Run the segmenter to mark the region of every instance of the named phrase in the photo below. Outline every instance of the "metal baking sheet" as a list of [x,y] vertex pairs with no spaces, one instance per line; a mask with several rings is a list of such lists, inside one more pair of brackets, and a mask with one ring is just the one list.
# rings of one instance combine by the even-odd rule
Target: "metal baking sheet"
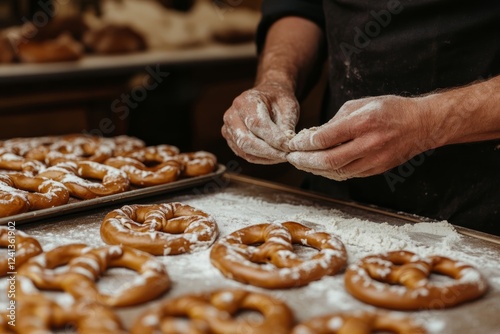
[[125,192],[97,198],[85,200],[81,200],[71,197],[70,202],[64,205],[50,208],[27,212],[11,216],[0,218],[0,225],[5,225],[9,222],[14,222],[19,225],[26,223],[44,219],[56,217],[68,214],[105,206],[126,201],[135,200],[142,198],[156,195],[165,194],[205,184],[215,178],[220,177],[226,170],[225,165],[219,164],[217,170],[212,173],[200,176],[183,179],[169,183],[155,186],[133,189]]
[[[431,221],[422,217],[390,212],[374,207],[368,207],[355,203],[339,201],[318,194],[229,173],[225,173],[221,178],[215,179],[194,191],[190,189],[145,199],[149,204],[177,201],[192,205],[213,215],[219,225],[221,236],[236,230],[236,224],[251,224],[257,221],[300,218],[299,222],[315,224],[320,228],[328,228],[328,221],[318,221],[317,217],[326,217],[324,209],[329,212],[327,217],[363,219],[368,223],[380,223],[394,228],[410,224]],[[259,291],[284,300],[293,310],[297,321],[303,321],[317,315],[340,311],[352,311],[372,308],[368,305],[356,301],[341,288],[342,274],[330,276],[302,288],[269,290],[245,285],[223,277],[210,263],[208,250],[188,254],[158,257],[166,265],[173,282],[172,289],[158,299],[138,306],[115,309],[127,330],[141,313],[151,307],[156,307],[159,303],[183,294],[210,291],[218,288],[237,287]],[[447,334],[498,333],[500,308],[500,266],[480,267],[492,285],[485,298],[450,309],[397,313],[414,317],[428,325],[429,334]],[[46,250],[68,243],[85,243],[93,247],[102,246],[103,242],[99,236],[100,223],[109,210],[100,208],[92,211],[78,213],[69,217],[63,216],[37,223],[23,226],[19,229],[37,238]],[[455,247],[470,258],[479,260],[483,258],[500,258],[500,238],[470,230],[465,232],[460,229],[456,229],[463,236],[452,244],[440,244],[446,247]],[[102,277],[98,286],[109,293],[118,285],[134,277],[126,271],[115,268],[113,272]],[[434,246],[442,241],[440,234],[420,232],[409,235],[413,241],[418,241],[422,248]],[[356,243],[355,239],[344,239],[351,257],[353,251],[362,249],[367,245]],[[62,295],[54,292],[56,299]],[[373,238],[373,243],[379,242],[377,238]],[[348,220],[349,225],[354,221]]]

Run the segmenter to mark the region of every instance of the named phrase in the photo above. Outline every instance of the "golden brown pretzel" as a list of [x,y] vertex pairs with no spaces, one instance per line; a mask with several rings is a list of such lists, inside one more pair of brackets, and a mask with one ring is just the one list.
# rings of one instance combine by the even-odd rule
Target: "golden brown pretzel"
[[163,204],[141,205],[128,205],[112,211],[106,215],[100,229],[100,233],[103,241],[109,244],[121,244],[141,250],[156,255],[173,255],[205,249],[212,245],[218,235],[218,226],[211,216],[204,212],[188,205],[177,202]]
[[[56,180],[64,184],[68,189],[72,196],[82,199],[89,199],[123,192],[129,189],[129,180],[126,174],[122,171],[113,167],[90,161],[77,161],[73,162],[60,163],[45,170],[39,176]],[[101,180],[100,183],[91,181],[92,179]]]
[[103,138],[77,134],[63,136],[59,141],[45,147],[45,163],[50,166],[63,162],[72,161],[92,161],[101,163],[112,156],[115,147],[115,143],[111,140]]
[[145,147],[145,142],[135,137],[124,135],[119,135],[121,136],[116,136],[108,139],[113,141],[115,145],[115,150],[114,148],[113,156],[121,156],[133,151],[140,149]]
[[29,210],[36,210],[58,206],[68,203],[69,197],[69,191],[63,184],[46,178],[29,176],[19,173],[12,173],[10,174],[0,174],[0,182],[16,189],[16,192],[24,195],[28,200]]
[[[21,231],[10,228],[6,226],[0,226],[0,247],[8,249],[7,257],[0,257],[0,277],[5,275],[9,272],[16,272],[26,261],[43,252],[42,248],[39,242],[34,238]],[[13,262],[8,258],[15,258],[15,262]],[[15,240],[14,244],[11,240]],[[11,257],[11,254],[16,256]]]
[[63,306],[41,294],[26,277],[17,277],[16,282],[15,327],[8,323],[10,319],[6,313],[1,313],[0,328],[1,333],[35,334],[52,333],[52,329],[67,329],[76,327],[78,334],[125,334],[121,322],[115,313],[108,307],[97,302],[87,301],[77,301],[68,307],[67,305]]
[[[423,258],[409,251],[394,251],[384,254],[367,256],[349,267],[345,274],[345,285],[348,292],[361,301],[377,306],[392,309],[404,310],[437,309],[445,308],[478,298],[486,293],[488,284],[479,271],[467,264],[444,257],[434,256]],[[433,282],[429,280],[430,273],[436,273],[447,276],[452,279],[442,282]]]
[[[183,296],[164,302],[158,306],[152,308],[141,315],[136,321],[131,330],[131,334],[147,334],[158,333],[179,334],[183,333],[204,334],[224,334],[235,333],[258,334],[264,333],[283,334],[288,334],[293,324],[294,318],[292,313],[288,306],[279,299],[260,293],[234,289],[224,289],[209,293]],[[235,319],[235,315],[241,310],[253,310],[259,312],[263,317],[262,322],[249,319]],[[176,319],[186,317],[191,321],[178,324]]]
[[176,158],[184,164],[183,175],[187,177],[193,177],[208,174],[214,171],[217,165],[217,159],[215,155],[211,153],[204,151],[196,151],[198,152],[184,153],[179,154]]
[[170,145],[157,145],[155,146],[149,146],[141,148],[128,152],[124,153],[123,156],[133,158],[139,161],[148,165],[154,163],[161,163],[172,158],[173,156],[177,156],[180,151],[176,146]]
[[14,171],[26,173],[28,175],[33,175],[33,176],[37,174],[44,169],[45,169],[45,165],[39,161],[32,159],[27,159],[21,156],[17,155],[13,153],[4,153],[0,155],[0,168],[9,171]]
[[294,327],[291,334],[367,334],[377,332],[388,332],[396,334],[423,334],[427,333],[425,328],[415,323],[411,318],[392,315],[385,312],[375,312],[360,311],[356,312],[337,313],[316,317],[301,323]]
[[104,163],[107,165],[120,169],[126,173],[131,183],[138,186],[151,186],[173,182],[178,179],[182,169],[182,164],[174,159],[170,159],[151,167],[147,166],[141,162],[135,159],[127,157],[114,157],[107,159]]
[[[111,306],[117,307],[135,305],[151,300],[161,295],[170,288],[170,280],[165,267],[162,263],[147,253],[123,246],[107,246],[92,249],[83,244],[72,244],[59,247],[30,259],[19,270],[17,275],[27,277],[40,289],[59,290],[65,291],[73,296],[75,300],[85,300],[96,301]],[[136,279],[116,289],[119,291],[109,296],[98,291],[95,282],[107,268],[121,267],[136,271],[139,275]],[[67,270],[62,271],[53,269],[62,266],[67,266]]]
[[0,177],[0,217],[6,217],[22,213],[27,212],[29,208],[29,203],[27,197],[23,194],[19,193],[16,189],[9,186],[8,183],[3,182]]
[[[213,247],[210,254],[212,264],[216,267],[227,277],[245,283],[271,289],[297,287],[305,285],[326,275],[335,274],[345,266],[347,259],[346,251],[342,242],[334,235],[323,232],[319,232],[295,222],[286,222],[281,224],[269,223],[250,226],[232,233],[219,240]],[[300,258],[294,253],[292,244],[299,244],[317,249],[318,253],[306,260]]]

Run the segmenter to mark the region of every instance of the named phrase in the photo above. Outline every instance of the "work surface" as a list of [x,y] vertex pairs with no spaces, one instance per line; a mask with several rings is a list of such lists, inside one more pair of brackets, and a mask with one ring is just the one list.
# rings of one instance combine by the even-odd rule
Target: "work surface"
[[[319,196],[235,175],[214,179],[199,188],[140,200],[133,203],[157,203],[177,201],[191,205],[212,215],[218,224],[221,237],[248,225],[269,222],[295,221],[316,229],[337,234],[347,247],[349,264],[367,255],[393,250],[407,249],[423,256],[433,254],[446,256],[475,265],[487,278],[490,288],[486,296],[476,301],[449,309],[432,311],[404,312],[422,323],[430,333],[498,333],[500,326],[500,244],[494,236],[490,241],[477,238],[474,232],[464,235],[445,222],[431,222],[413,223],[419,218],[388,213],[376,209],[332,201]],[[173,284],[172,289],[159,299],[144,305],[116,310],[128,329],[139,314],[160,301],[187,293],[213,290],[224,287],[236,287],[265,292],[285,300],[294,312],[298,322],[315,316],[339,311],[370,310],[374,308],[358,301],[348,294],[344,287],[343,273],[323,278],[304,287],[285,290],[266,290],[238,283],[222,276],[209,260],[209,249],[191,254],[159,257],[166,265]],[[78,242],[94,246],[104,245],[99,234],[99,228],[104,215],[115,207],[107,207],[73,215],[56,218],[30,225],[17,226],[19,229],[37,237],[46,252],[59,245]],[[97,284],[101,290],[110,293],[119,285],[129,280],[135,274],[128,270],[118,268],[110,270]],[[50,294],[64,303],[68,298],[59,293]],[[3,295],[2,304],[6,302]]]

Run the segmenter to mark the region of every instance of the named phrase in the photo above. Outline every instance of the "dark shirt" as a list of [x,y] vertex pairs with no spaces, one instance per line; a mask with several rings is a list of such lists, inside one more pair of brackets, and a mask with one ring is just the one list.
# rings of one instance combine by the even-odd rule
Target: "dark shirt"
[[[290,15],[303,17],[314,22],[324,30],[328,48],[329,82],[322,117],[322,123],[331,118],[346,101],[363,97],[391,94],[413,96],[464,85],[498,75],[500,71],[500,0],[461,1],[453,0],[383,0],[328,0],[322,1],[280,0],[263,0],[263,17],[257,33],[258,50],[262,48],[268,28],[279,18]],[[425,152],[386,173],[366,178],[356,178],[340,183],[322,178],[310,176],[307,183],[310,188],[336,195],[345,190],[349,199],[437,219],[445,219],[455,224],[500,235],[500,139],[475,143],[450,145]],[[462,107],[473,111],[474,100]]]

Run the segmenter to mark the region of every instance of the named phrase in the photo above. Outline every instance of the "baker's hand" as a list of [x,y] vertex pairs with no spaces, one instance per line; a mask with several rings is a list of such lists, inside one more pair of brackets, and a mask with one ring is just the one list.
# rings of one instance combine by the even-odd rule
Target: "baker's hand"
[[286,153],[289,152],[288,142],[295,134],[294,130],[299,116],[299,105],[292,89],[286,86],[277,84],[262,84],[243,93],[234,100],[232,105],[226,112],[223,119],[224,123],[221,131],[229,146],[237,155],[252,163],[271,164],[286,162]]
[[436,146],[436,142],[432,137],[432,120],[427,105],[416,98],[406,98],[398,96],[389,95],[384,96],[365,98],[346,102],[329,122],[319,127],[304,130],[298,133],[289,143],[289,149],[295,152],[287,154],[287,160],[297,168],[317,175],[336,180],[343,180],[355,177],[365,177],[382,173],[405,162],[420,153]]

